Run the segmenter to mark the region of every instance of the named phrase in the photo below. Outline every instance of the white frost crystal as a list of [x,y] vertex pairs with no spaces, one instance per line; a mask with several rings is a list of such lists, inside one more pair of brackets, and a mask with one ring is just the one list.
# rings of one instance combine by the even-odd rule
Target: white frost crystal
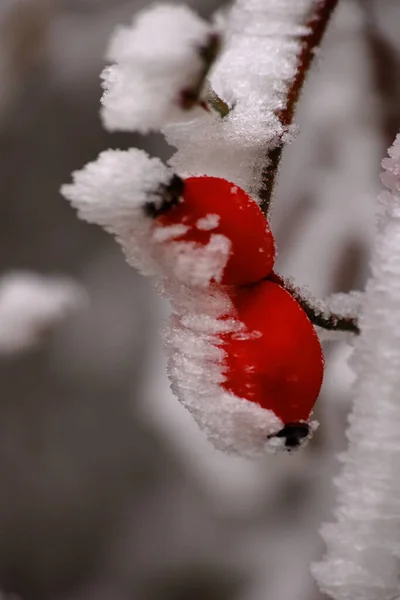
[[207,46],[214,29],[186,6],[159,5],[144,10],[136,15],[130,27],[120,27],[112,38],[107,57],[113,64],[105,69],[102,74],[104,90],[102,116],[105,127],[110,130],[139,131],[143,133],[159,129],[168,122],[185,119],[187,111],[182,108],[181,95],[184,91],[189,90],[200,81],[205,64],[200,51]]
[[173,173],[157,158],[151,158],[142,150],[132,148],[126,151],[118,150],[106,150],[99,155],[98,159],[88,164],[82,169],[73,173],[73,184],[62,185],[61,192],[78,211],[79,217],[86,221],[117,230],[123,229],[141,213],[144,204],[151,201],[160,202],[159,190],[161,185],[168,185]]
[[357,376],[353,389],[354,405],[348,430],[349,446],[342,458],[344,466],[336,482],[338,489],[338,506],[335,512],[337,522],[323,525],[322,534],[328,548],[323,561],[313,566],[313,573],[323,591],[336,600],[390,600],[400,595],[399,573],[400,569],[400,404],[399,400],[400,380],[400,135],[398,135],[389,155],[382,163],[385,169],[382,179],[389,190],[380,196],[386,212],[381,220],[371,266],[371,276],[367,284],[363,306],[359,321],[362,334],[356,339],[352,365]]
[[33,272],[9,272],[0,279],[0,355],[13,355],[29,349],[37,345],[44,334],[73,312],[81,307],[86,301],[86,296],[82,288],[72,280],[64,277],[41,276]]

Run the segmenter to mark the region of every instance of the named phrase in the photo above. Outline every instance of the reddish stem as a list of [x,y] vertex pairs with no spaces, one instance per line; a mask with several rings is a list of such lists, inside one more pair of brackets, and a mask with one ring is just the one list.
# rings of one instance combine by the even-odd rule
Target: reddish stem
[[[276,114],[285,130],[292,124],[296,106],[308,72],[312,63],[316,48],[319,46],[331,16],[339,0],[316,0],[305,22],[306,27],[309,29],[309,33],[303,38],[299,55],[298,56],[298,66],[293,80],[289,86],[287,93],[287,101],[284,107]],[[262,177],[262,184],[259,193],[261,201],[260,205],[265,215],[267,215],[269,208],[285,143],[282,137],[275,147],[269,150],[267,156],[266,166],[263,170]]]

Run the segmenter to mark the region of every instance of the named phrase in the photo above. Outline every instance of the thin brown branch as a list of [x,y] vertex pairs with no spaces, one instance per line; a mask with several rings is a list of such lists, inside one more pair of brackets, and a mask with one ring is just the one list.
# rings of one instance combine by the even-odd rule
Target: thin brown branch
[[[229,107],[207,84],[207,78],[210,70],[218,56],[221,48],[221,40],[219,35],[215,33],[210,35],[205,45],[199,48],[199,54],[203,62],[203,67],[197,80],[189,87],[181,91],[180,98],[180,106],[185,110],[191,110],[195,105],[199,105],[208,110],[209,105],[220,114],[221,118],[225,117],[230,111]],[[207,92],[204,98],[201,97],[205,87],[207,88]]]
[[[312,63],[316,48],[319,46],[331,16],[339,0],[316,0],[312,9],[306,20],[305,25],[309,29],[309,33],[303,38],[300,52],[298,56],[298,64],[295,76],[288,89],[287,96],[287,100],[284,107],[276,114],[286,131],[292,123],[297,103],[299,98],[308,72]],[[267,215],[269,208],[285,143],[284,139],[281,138],[276,146],[268,151],[266,165],[262,174],[262,184],[259,193],[261,201],[260,205],[265,215]]]
[[329,312],[318,307],[317,303],[306,297],[302,294],[300,289],[284,278],[274,272],[268,279],[277,283],[287,290],[298,303],[304,311],[313,324],[326,330],[335,331],[341,331],[356,334],[360,333],[358,323],[356,318],[345,315],[337,314],[333,312]]

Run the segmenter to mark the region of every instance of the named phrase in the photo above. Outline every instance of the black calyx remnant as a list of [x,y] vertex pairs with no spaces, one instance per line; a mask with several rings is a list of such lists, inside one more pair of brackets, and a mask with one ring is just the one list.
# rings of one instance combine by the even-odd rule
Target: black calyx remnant
[[166,185],[162,183],[157,193],[157,199],[153,201],[145,203],[143,208],[147,216],[148,216],[154,219],[163,214],[167,213],[172,207],[177,205],[179,202],[184,190],[184,181],[178,175],[174,174],[171,179],[170,183]]
[[288,451],[290,451],[299,447],[304,439],[308,437],[310,432],[310,426],[305,422],[296,422],[294,423],[287,423],[279,432],[267,437],[269,438],[274,437],[281,438],[285,438],[285,446]]

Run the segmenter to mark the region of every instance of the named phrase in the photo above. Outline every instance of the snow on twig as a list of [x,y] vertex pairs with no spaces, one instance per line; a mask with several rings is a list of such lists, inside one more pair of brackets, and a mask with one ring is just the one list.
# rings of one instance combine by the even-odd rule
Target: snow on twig
[[224,178],[235,183],[260,200],[266,203],[265,188],[266,172],[272,160],[270,152],[290,138],[290,119],[283,118],[290,97],[291,115],[294,107],[294,88],[297,94],[309,65],[305,64],[299,81],[298,61],[308,39],[312,38],[313,45],[308,45],[310,56],[323,33],[314,40],[311,17],[322,3],[317,0],[298,0],[294,2],[286,0],[237,0],[224,23],[225,38],[224,51],[211,73],[210,80],[213,88],[220,97],[233,107],[224,120],[212,113],[187,123],[169,125],[165,130],[168,141],[178,149],[171,162],[178,172],[185,174],[207,174]]
[[87,300],[86,295],[81,287],[72,280],[65,277],[44,276],[29,272],[16,272],[8,272],[0,280],[0,356],[17,354],[36,346],[41,340],[44,334],[50,330],[65,318],[83,306]]
[[[296,58],[297,66],[294,76],[287,86],[286,95],[286,100],[278,110],[277,115],[283,127],[287,130],[292,126],[296,106],[316,51],[321,41],[331,16],[339,0],[320,0],[314,2],[305,16],[304,24],[307,32],[301,41],[298,54]],[[276,145],[268,148],[266,163],[264,167],[260,192],[261,206],[266,215],[269,209],[283,149],[287,140],[283,135]]]
[[358,318],[363,303],[364,293],[357,291],[353,291],[346,293],[338,293],[323,299],[316,298],[306,286],[297,287],[291,277],[283,277],[275,273],[270,278],[286,289],[298,302],[318,331],[320,339],[326,340],[341,340],[350,339],[351,336],[359,333]]
[[400,592],[398,579],[400,552],[399,536],[400,518],[400,472],[399,467],[400,445],[400,408],[399,399],[400,375],[400,139],[400,134],[382,164],[385,170],[381,180],[390,189],[381,195],[384,213],[380,221],[371,268],[372,273],[366,287],[364,306],[359,321],[361,333],[356,341],[352,362],[356,378],[353,390],[354,404],[348,427],[349,448],[341,458],[344,465],[336,483],[338,490],[338,505],[335,513],[337,521],[333,524],[325,524],[321,531],[328,547],[323,561],[313,566],[313,573],[322,590],[336,600],[362,600],[390,599],[398,597]]

